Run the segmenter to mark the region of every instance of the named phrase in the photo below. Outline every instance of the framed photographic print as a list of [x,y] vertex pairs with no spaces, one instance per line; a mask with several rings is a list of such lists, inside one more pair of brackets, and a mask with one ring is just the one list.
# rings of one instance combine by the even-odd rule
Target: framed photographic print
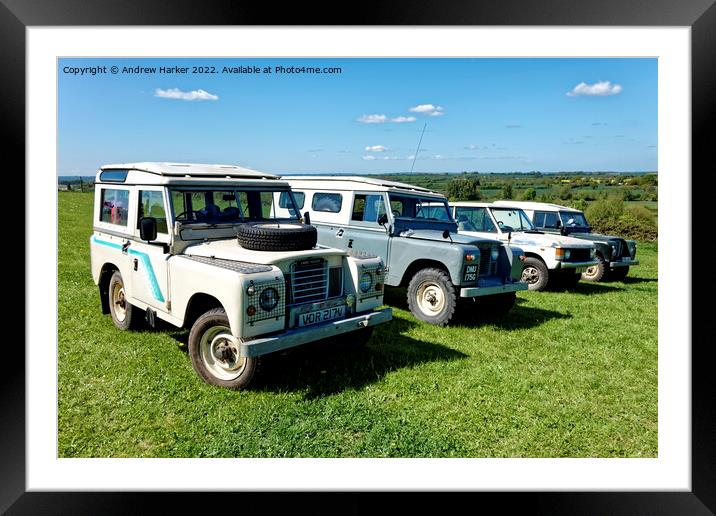
[[[544,2],[400,4],[346,21],[292,7],[277,14],[253,5],[145,2],[138,4],[6,1],[0,9],[6,89],[3,103],[5,147],[25,165],[25,348],[12,347],[2,395],[4,412],[1,507],[11,513],[100,511],[127,503],[123,492],[232,491],[416,491],[514,494],[539,512],[709,513],[715,509],[713,390],[702,327],[707,304],[696,295],[707,255],[700,235],[704,173],[712,100],[715,9],[709,2],[639,4]],[[251,339],[299,342],[318,318],[347,318],[367,279],[338,263],[343,287],[302,308],[296,286],[307,255],[283,271],[281,261],[244,248],[233,228],[282,211],[317,229],[317,247],[336,250],[333,261],[357,255],[382,259],[381,306],[391,306],[392,320],[376,326],[366,346],[349,352],[322,344],[268,349],[257,384],[239,391],[208,386],[200,364],[214,364],[218,377],[234,374],[233,351],[245,361],[251,341],[232,329],[238,345],[202,343],[190,324],[215,307],[209,279],[196,305],[181,300],[191,276],[179,282],[170,262],[183,253],[194,265],[219,258],[225,267],[259,265],[286,275],[274,297],[241,309],[240,325],[275,300],[285,308],[272,329],[251,332]],[[520,282],[505,313],[488,315],[499,298],[475,293],[493,283],[466,268],[479,238],[505,251],[499,293]],[[215,164],[235,165],[291,186],[291,196],[251,200],[261,186],[227,192],[197,180],[235,182]],[[100,233],[139,279],[114,296],[90,251]],[[116,322],[127,306],[143,313],[141,329],[123,333]],[[543,292],[527,287],[529,266],[556,282]],[[156,217],[167,240],[144,236],[143,220]],[[202,219],[212,209],[240,219]],[[452,271],[448,256],[459,248],[459,274]],[[583,264],[563,254],[583,246]],[[599,265],[610,281],[589,281]],[[430,317],[454,309],[455,320]],[[176,171],[187,163],[200,165],[183,175]],[[590,220],[580,232],[574,213]],[[473,236],[477,223],[489,235]],[[575,283],[555,285],[566,274]]]

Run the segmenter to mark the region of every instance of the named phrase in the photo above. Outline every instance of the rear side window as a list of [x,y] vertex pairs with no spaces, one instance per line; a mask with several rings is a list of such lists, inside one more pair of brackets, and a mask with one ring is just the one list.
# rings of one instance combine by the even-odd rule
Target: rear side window
[[137,221],[137,227],[139,228],[140,222],[142,217],[154,217],[157,221],[157,233],[168,234],[166,216],[164,205],[163,195],[161,191],[139,191],[139,209]]
[[338,193],[322,193],[318,192],[313,194],[312,209],[319,212],[326,212],[337,213],[341,211],[342,203],[342,195]]
[[127,226],[128,218],[129,190],[117,189],[101,189],[101,202],[100,221],[121,226]]
[[545,216],[545,212],[535,212],[534,214],[534,218],[533,222],[536,227],[544,227]]

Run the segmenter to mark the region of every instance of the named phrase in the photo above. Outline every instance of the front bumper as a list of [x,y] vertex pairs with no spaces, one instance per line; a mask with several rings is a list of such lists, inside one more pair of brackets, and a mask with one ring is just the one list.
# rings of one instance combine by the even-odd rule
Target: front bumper
[[623,260],[619,261],[610,262],[609,265],[610,268],[625,267],[639,264],[639,261],[636,259],[627,258],[623,258],[621,259]]
[[569,262],[559,261],[557,265],[556,269],[568,269],[585,268],[597,265],[599,261],[595,260],[590,261],[576,262]]
[[324,324],[289,330],[274,336],[259,338],[239,343],[240,355],[244,357],[254,357],[277,351],[283,350],[326,338],[374,326],[392,320],[392,308],[384,308],[384,309],[348,318],[328,322]]
[[515,292],[524,290],[528,290],[528,283],[520,281],[519,282],[507,283],[496,282],[492,283],[486,283],[482,286],[462,288],[460,290],[460,297],[471,297],[486,296],[504,293]]

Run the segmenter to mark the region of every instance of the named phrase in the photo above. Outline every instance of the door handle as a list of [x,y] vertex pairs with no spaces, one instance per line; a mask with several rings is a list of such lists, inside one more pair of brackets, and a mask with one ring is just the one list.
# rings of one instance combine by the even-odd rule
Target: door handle
[[341,237],[342,237],[344,233],[344,229],[339,229],[336,233],[336,235],[335,236],[340,238]]
[[124,242],[121,249],[122,253],[126,254],[127,252],[128,247],[131,245],[131,241],[127,241],[125,242]]

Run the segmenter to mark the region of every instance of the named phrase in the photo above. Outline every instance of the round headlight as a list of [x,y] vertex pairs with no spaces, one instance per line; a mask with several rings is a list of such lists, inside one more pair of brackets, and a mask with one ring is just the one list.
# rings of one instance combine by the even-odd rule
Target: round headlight
[[590,251],[590,258],[595,258],[596,254],[596,250],[595,248],[591,248]]
[[278,303],[279,297],[277,290],[272,287],[270,287],[263,290],[259,298],[259,304],[261,308],[265,311],[270,311],[274,309]]
[[570,250],[565,250],[565,252],[564,256],[565,260],[570,258],[571,253]]
[[368,292],[371,287],[373,282],[372,275],[366,271],[361,274],[359,283],[359,287],[362,292]]
[[499,256],[499,249],[496,247],[495,247],[491,249],[491,258],[494,262],[495,259],[496,261]]

